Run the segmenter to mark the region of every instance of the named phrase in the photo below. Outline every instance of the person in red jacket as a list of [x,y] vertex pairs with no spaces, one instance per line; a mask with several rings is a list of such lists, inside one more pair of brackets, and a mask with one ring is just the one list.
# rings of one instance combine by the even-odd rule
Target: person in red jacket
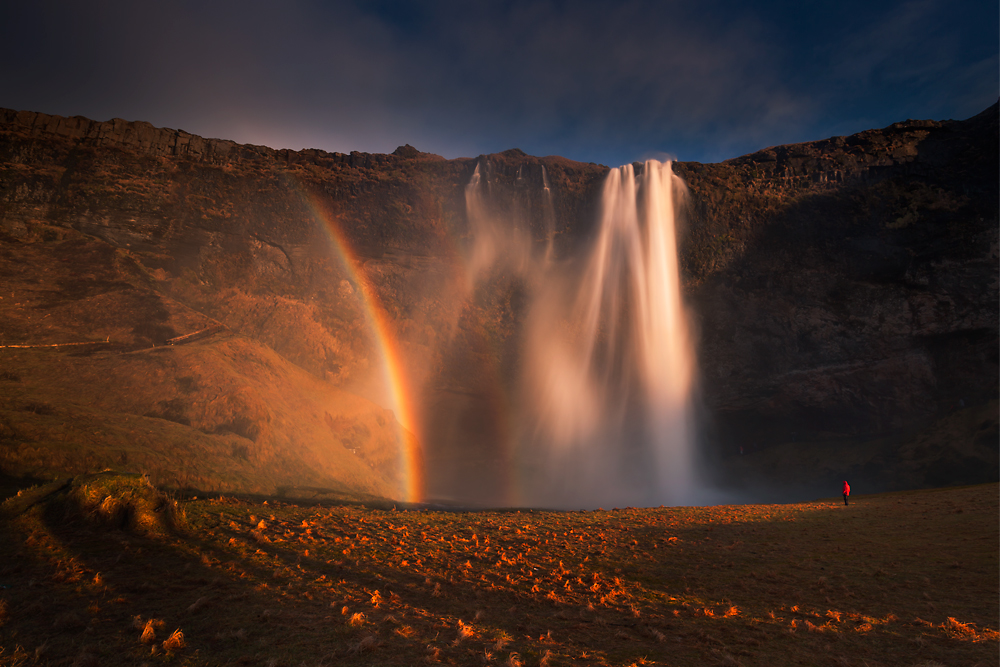
[[845,506],[848,505],[848,500],[850,493],[850,486],[846,480],[843,482],[843,486],[842,490]]

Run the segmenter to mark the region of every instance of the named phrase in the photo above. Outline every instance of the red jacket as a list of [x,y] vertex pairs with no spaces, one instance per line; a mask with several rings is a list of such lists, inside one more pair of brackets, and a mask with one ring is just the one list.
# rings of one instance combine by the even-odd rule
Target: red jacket
[[850,486],[847,481],[843,481],[843,488],[842,493],[849,496],[850,494]]

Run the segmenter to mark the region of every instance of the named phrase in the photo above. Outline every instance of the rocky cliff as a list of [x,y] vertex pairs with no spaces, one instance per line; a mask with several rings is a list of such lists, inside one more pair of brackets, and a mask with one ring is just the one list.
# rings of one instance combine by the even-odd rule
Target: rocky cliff
[[[997,106],[966,122],[909,121],[847,137],[769,149],[717,165],[679,165],[691,187],[694,212],[687,257],[696,312],[700,315],[704,396],[722,453],[755,452],[778,444],[813,443],[821,453],[808,467],[831,483],[844,474],[877,489],[940,483],[944,467],[956,482],[996,478],[996,430],[998,277],[997,212],[998,155]],[[921,464],[899,460],[901,442],[953,413],[966,410],[970,422],[923,456]],[[972,407],[994,402],[984,418],[972,417]],[[860,456],[848,443],[868,442]]]
[[[419,425],[430,493],[502,501],[504,407],[516,387],[518,338],[527,287],[501,266],[471,289],[466,274],[472,236],[465,210],[465,187],[478,165],[490,184],[491,202],[528,237],[565,255],[588,240],[604,167],[510,152],[473,159],[444,160],[406,146],[389,155],[269,150],[116,119],[107,123],[3,110],[0,115],[0,345],[91,344],[77,347],[0,349],[0,463],[9,474],[43,475],[141,460],[169,483],[260,490],[299,485],[393,496],[400,488],[398,428],[377,404],[388,404],[372,310],[398,341],[410,385],[421,387]],[[820,484],[845,473],[885,488],[997,478],[997,107],[965,122],[910,121],[848,137],[768,149],[719,164],[677,163],[690,191],[683,247],[686,286],[699,329],[705,463],[727,483],[767,484],[775,461],[796,462],[791,473]],[[175,443],[192,461],[131,443],[125,420],[140,419],[151,441]],[[164,344],[199,330],[210,333],[186,346]],[[137,390],[147,376],[155,390]]]

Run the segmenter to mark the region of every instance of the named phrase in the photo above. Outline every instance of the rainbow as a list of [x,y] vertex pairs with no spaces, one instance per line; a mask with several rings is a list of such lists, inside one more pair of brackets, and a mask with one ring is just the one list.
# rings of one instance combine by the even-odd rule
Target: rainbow
[[382,356],[384,379],[391,392],[392,407],[401,431],[398,435],[403,485],[403,500],[410,502],[423,501],[424,481],[420,446],[418,436],[421,432],[417,411],[412,401],[414,393],[402,362],[403,356],[389,316],[376,293],[360,271],[362,265],[343,233],[335,216],[324,207],[317,197],[309,194],[304,187],[295,187],[304,203],[326,233],[341,264],[361,293],[369,326],[375,337]]

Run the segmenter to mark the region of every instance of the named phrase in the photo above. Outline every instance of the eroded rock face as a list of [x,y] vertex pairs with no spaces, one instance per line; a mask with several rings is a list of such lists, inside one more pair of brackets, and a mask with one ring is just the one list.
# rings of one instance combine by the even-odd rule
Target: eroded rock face
[[964,123],[907,122],[849,137],[771,149],[718,165],[679,167],[694,191],[695,221],[688,249],[694,307],[701,320],[704,395],[719,439],[730,453],[740,446],[752,451],[785,442],[874,437],[911,431],[959,408],[981,404],[997,395],[997,111],[995,107]]
[[[470,289],[463,265],[471,243],[463,191],[478,163],[489,176],[496,206],[509,206],[532,239],[566,257],[589,239],[604,167],[525,155],[522,151],[448,161],[404,145],[392,155],[274,150],[116,120],[107,123],[0,109],[0,330],[4,344],[107,340],[110,360],[216,324],[280,356],[335,389],[385,404],[379,344],[372,336],[372,303],[377,304],[400,344],[407,374],[421,390],[423,445],[431,493],[502,502],[503,409],[516,389],[520,327],[529,300],[525,283],[501,268]],[[857,135],[770,149],[715,165],[676,163],[691,192],[682,251],[686,285],[700,336],[701,395],[705,408],[705,448],[714,469],[728,470],[740,445],[751,457],[739,460],[743,478],[759,453],[791,443],[801,449],[837,442],[875,443],[839,467],[861,473],[873,457],[946,414],[983,405],[997,394],[997,107],[967,122],[908,121]],[[383,494],[396,473],[380,440],[353,471],[356,487]],[[353,443],[360,452],[381,427],[356,428],[327,410],[309,436]],[[270,423],[236,424],[226,438],[272,433],[282,414],[270,414]],[[0,387],[6,410],[20,410],[13,379]],[[162,397],[164,415],[185,404],[182,390]],[[366,466],[379,468],[379,481],[357,482]],[[27,428],[20,422],[0,435],[11,443]],[[909,466],[905,485],[919,483],[919,469]],[[36,360],[42,376],[59,362]],[[543,194],[543,167],[550,186],[550,205]],[[868,467],[873,481],[891,475]],[[128,403],[110,397],[103,410]]]

